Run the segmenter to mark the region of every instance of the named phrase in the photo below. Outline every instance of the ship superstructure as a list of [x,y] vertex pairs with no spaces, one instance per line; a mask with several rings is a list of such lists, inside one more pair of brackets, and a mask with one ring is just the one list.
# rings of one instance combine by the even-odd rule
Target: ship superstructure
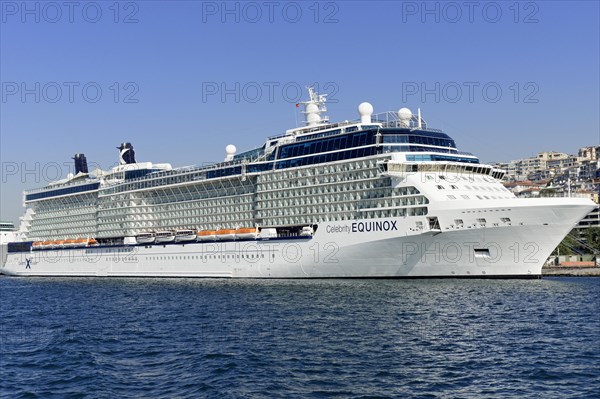
[[[475,155],[459,151],[453,139],[442,131],[428,127],[419,112],[415,115],[407,108],[375,115],[370,103],[359,104],[360,120],[331,124],[326,116],[326,97],[309,89],[309,101],[303,102],[306,125],[267,139],[262,146],[238,154],[234,145],[227,145],[225,161],[210,166],[174,168],[170,165],[136,162],[134,148],[129,142],[119,145],[120,164],[108,171],[88,172],[84,154],[75,155],[75,173],[66,179],[23,194],[27,211],[22,219],[23,242],[13,244],[3,273],[22,275],[56,275],[292,277],[505,276],[539,276],[546,257],[578,221],[593,208],[592,202],[578,199],[518,199],[499,182],[505,172],[480,163]],[[43,259],[54,251],[60,259],[53,263]],[[114,254],[127,254],[127,262]],[[89,263],[90,257],[101,261]]]

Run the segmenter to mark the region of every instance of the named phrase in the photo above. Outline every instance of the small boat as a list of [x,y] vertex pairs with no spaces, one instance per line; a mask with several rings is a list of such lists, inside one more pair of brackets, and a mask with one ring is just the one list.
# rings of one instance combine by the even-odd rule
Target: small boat
[[71,248],[76,246],[76,240],[74,239],[67,239],[63,241],[63,246],[66,248]]
[[197,236],[195,230],[187,229],[181,229],[176,231],[175,236],[175,241],[178,242],[184,242],[195,241]]
[[155,234],[155,242],[158,243],[166,243],[173,242],[175,239],[175,234],[173,231],[169,230],[164,230],[166,231],[157,231]]
[[216,231],[216,239],[219,240],[234,240],[236,235],[236,230],[232,229],[221,229]]
[[42,243],[42,248],[45,249],[49,249],[53,247],[53,241],[47,240],[43,242]]
[[139,244],[150,244],[155,242],[155,238],[156,238],[154,233],[141,233],[136,236],[136,242]]
[[202,230],[197,233],[197,241],[215,241],[216,239],[216,231],[214,230]]
[[89,246],[97,246],[98,244],[97,240],[94,238],[89,238],[88,240],[87,238],[86,245]]
[[262,228],[260,232],[260,238],[263,239],[273,239],[278,237],[277,229],[275,228]]
[[38,241],[33,243],[32,248],[34,250],[39,250],[44,248],[43,243],[44,242]]
[[52,247],[55,248],[64,248],[65,246],[65,240],[56,240],[52,242]]
[[312,237],[314,233],[314,229],[310,226],[304,226],[300,232],[300,236],[305,237]]
[[79,247],[83,247],[87,245],[87,240],[82,238],[79,238],[74,240],[74,245],[72,246]]
[[257,239],[259,235],[259,232],[257,227],[253,228],[240,228],[236,229],[235,234],[236,238],[239,239]]

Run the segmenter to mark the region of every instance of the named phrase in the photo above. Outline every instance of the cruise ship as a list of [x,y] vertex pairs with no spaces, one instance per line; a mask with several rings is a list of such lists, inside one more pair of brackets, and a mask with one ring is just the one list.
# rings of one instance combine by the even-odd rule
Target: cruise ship
[[75,154],[75,172],[62,180],[24,193],[25,214],[21,219],[18,241],[7,244],[7,258],[0,268],[2,275],[24,276],[300,278],[492,277],[539,278],[543,264],[562,239],[595,206],[591,200],[576,198],[518,199],[500,183],[505,173],[481,162],[473,154],[459,151],[452,137],[440,130],[430,128],[419,112],[403,108],[396,112],[373,113],[373,106],[365,102],[358,106],[359,120],[332,123],[326,115],[326,97],[309,88],[309,100],[302,102],[305,124],[268,139],[261,146],[238,154],[234,144],[226,147],[224,161],[210,166],[174,168],[169,164],[136,161],[134,148],[129,142],[119,145],[119,165],[107,171],[89,172],[85,155]]

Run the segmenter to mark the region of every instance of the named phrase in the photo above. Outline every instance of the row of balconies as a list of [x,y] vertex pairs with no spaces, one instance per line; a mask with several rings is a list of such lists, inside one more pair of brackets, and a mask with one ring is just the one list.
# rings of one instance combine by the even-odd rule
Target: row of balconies
[[318,176],[311,178],[300,178],[292,180],[282,180],[262,183],[257,186],[257,192],[264,191],[302,187],[321,185],[344,183],[349,183],[364,180],[378,178],[379,176],[377,169],[369,171],[363,171],[359,173],[349,174],[344,174],[324,176]]
[[285,170],[272,173],[259,175],[257,181],[259,183],[269,181],[281,180],[298,179],[304,177],[308,177],[320,175],[339,174],[347,174],[356,170],[360,170],[361,171],[376,167],[377,160],[362,160],[358,161],[354,160],[349,162],[332,164],[333,165],[319,165],[308,168],[300,168],[293,170]]

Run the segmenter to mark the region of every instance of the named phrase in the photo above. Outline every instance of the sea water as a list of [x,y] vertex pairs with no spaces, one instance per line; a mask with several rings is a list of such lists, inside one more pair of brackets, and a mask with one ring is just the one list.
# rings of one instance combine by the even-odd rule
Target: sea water
[[1,278],[0,283],[0,398],[388,398],[422,398],[445,397],[480,398],[600,398],[600,278],[547,278],[540,280],[264,280],[70,278]]

